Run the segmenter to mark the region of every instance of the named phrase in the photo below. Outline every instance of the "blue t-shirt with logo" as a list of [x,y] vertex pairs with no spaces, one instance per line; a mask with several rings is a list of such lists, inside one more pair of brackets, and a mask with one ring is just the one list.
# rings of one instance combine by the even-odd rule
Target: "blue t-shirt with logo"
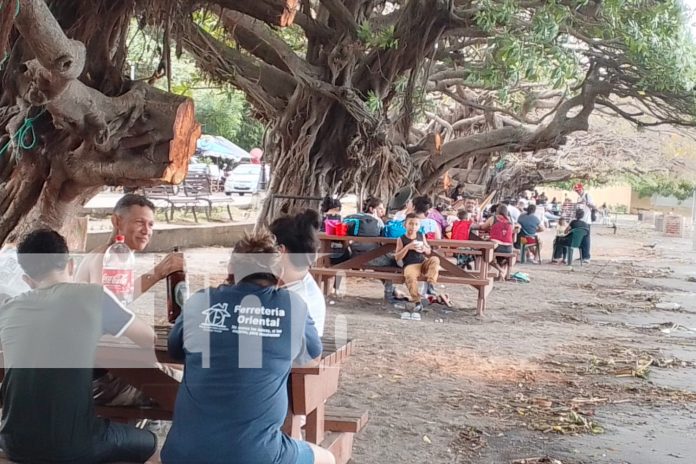
[[288,396],[287,383],[293,361],[301,357],[307,359],[319,356],[322,350],[321,342],[303,300],[288,290],[242,282],[233,286],[223,286],[198,292],[187,301],[169,336],[168,346],[171,357],[185,360],[184,378],[177,394],[172,426],[161,453],[162,462],[166,464],[187,464],[195,462],[235,464],[295,464],[298,457],[298,444],[280,431],[288,410]]

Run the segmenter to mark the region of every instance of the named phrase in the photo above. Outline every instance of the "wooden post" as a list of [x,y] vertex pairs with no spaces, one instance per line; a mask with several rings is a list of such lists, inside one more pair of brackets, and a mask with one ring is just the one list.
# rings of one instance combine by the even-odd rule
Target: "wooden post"
[[316,444],[320,444],[324,440],[325,404],[322,403],[314,410],[307,415],[307,421],[305,429],[306,433],[306,441]]

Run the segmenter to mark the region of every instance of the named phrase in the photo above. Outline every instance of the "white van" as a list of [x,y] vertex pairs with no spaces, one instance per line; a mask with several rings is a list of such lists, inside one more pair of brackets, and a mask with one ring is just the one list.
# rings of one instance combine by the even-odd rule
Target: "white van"
[[[261,190],[262,174],[262,164],[240,164],[233,169],[227,177],[225,183],[224,188],[225,194],[229,196],[233,193],[237,193],[241,195],[248,193],[254,194]],[[270,182],[270,167],[265,165],[266,170],[265,183],[267,187]]]

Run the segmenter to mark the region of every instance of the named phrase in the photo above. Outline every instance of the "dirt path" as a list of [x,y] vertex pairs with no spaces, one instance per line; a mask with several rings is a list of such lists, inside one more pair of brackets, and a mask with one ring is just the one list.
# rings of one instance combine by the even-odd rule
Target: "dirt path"
[[[380,283],[352,280],[347,294],[361,297],[347,297],[328,307],[332,317],[343,316],[348,320],[350,336],[360,339],[360,346],[342,374],[341,392],[331,403],[370,410],[370,425],[357,437],[354,463],[507,463],[526,458],[552,457],[564,463],[693,463],[696,428],[696,307],[693,299],[696,286],[685,279],[696,271],[689,241],[664,239],[647,230],[620,228],[615,236],[611,229],[595,228],[593,237],[593,264],[570,270],[566,267],[526,265],[519,268],[531,276],[532,284],[499,283],[493,292],[487,319],[475,319],[473,291],[454,288],[447,289],[464,308],[455,312],[433,311],[420,322],[399,320],[396,312],[382,306]],[[681,304],[679,311],[657,310],[655,304],[661,301]],[[642,246],[659,241],[654,249]]]

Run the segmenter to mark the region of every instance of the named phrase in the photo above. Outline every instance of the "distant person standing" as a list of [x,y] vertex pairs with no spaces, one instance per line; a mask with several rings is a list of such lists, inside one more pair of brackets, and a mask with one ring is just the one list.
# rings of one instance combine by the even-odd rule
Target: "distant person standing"
[[591,234],[592,214],[592,210],[597,210],[590,195],[585,190],[583,184],[577,183],[574,188],[579,197],[576,203],[576,209],[582,210],[584,213],[584,218],[588,226],[588,233],[583,240],[581,244],[581,258],[584,263],[589,263],[591,259]]
[[602,203],[604,204],[601,206],[602,220],[602,224],[605,225],[609,224],[610,220],[610,211],[606,203]]

